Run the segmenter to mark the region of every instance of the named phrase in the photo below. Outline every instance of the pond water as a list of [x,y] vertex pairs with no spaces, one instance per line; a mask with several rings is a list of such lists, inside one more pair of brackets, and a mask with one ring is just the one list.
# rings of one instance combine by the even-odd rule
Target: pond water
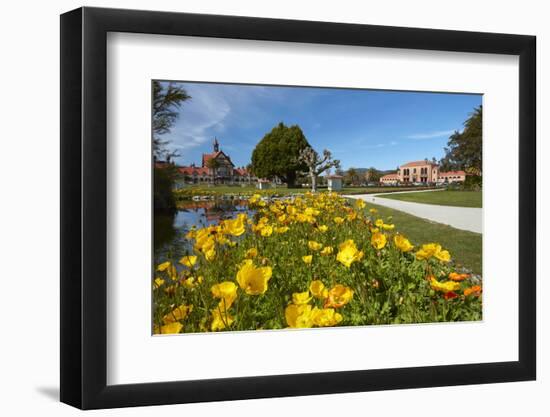
[[211,200],[207,201],[191,201],[184,203],[175,213],[155,213],[154,220],[154,261],[156,265],[168,259],[176,259],[190,252],[192,248],[191,242],[184,238],[186,234],[194,225],[198,228],[204,227],[212,224],[216,224],[221,220],[235,217],[240,213],[250,213],[246,201],[240,200]]

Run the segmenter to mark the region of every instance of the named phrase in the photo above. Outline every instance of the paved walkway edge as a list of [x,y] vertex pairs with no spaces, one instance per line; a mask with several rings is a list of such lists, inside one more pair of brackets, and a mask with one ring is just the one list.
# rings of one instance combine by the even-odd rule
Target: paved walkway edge
[[483,213],[482,208],[456,207],[407,202],[398,200],[383,198],[383,194],[362,194],[358,195],[344,195],[345,198],[361,199],[365,201],[408,213],[415,216],[453,227],[457,229],[469,231],[477,233],[482,233],[483,229]]

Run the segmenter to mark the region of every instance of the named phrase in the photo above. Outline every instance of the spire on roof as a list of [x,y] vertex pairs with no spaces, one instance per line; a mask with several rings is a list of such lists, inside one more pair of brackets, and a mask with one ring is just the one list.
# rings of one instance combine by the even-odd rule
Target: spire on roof
[[215,138],[213,144],[213,150],[214,152],[218,152],[219,150],[219,143],[216,137]]

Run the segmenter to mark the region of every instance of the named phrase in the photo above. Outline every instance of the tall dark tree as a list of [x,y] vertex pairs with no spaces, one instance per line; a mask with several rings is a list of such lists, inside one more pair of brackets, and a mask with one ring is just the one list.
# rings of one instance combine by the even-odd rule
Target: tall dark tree
[[303,162],[299,161],[300,151],[309,146],[309,144],[300,127],[296,125],[290,126],[286,126],[281,122],[262,138],[253,151],[252,156],[252,170],[258,178],[268,178],[272,179],[277,177],[286,182],[289,187],[293,187],[295,183],[298,171],[303,171],[308,168]]
[[464,123],[464,130],[461,132],[455,131],[450,137],[445,152],[445,156],[441,161],[441,170],[463,170],[481,175],[482,169],[482,106],[479,106],[471,113],[469,118]]
[[174,157],[179,156],[176,151],[170,150],[165,146],[170,142],[161,139],[161,135],[169,132],[176,120],[179,114],[178,110],[182,102],[191,98],[181,87],[172,83],[162,83],[158,81],[153,81],[152,120],[153,144],[153,153],[155,160],[164,160],[168,163],[160,167],[155,166],[154,173],[154,206],[155,210],[174,210],[176,206],[175,198],[172,191],[177,174],[176,166],[171,163]]
[[157,159],[169,159],[179,155],[166,149],[167,141],[162,139],[160,136],[169,132],[179,115],[178,110],[183,102],[191,98],[181,86],[173,83],[162,83],[158,81],[153,81],[152,120],[153,142],[153,150],[154,154]]

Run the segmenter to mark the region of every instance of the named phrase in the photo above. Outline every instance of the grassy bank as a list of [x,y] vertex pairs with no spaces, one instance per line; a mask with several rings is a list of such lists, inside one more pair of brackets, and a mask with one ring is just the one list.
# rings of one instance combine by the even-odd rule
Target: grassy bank
[[482,274],[482,235],[480,234],[456,229],[448,226],[422,219],[400,211],[377,205],[369,204],[369,206],[375,206],[378,210],[381,217],[392,216],[392,221],[399,225],[400,231],[406,235],[414,245],[423,242],[434,241],[449,249],[454,260],[477,274]]
[[[243,187],[237,186],[216,185],[211,187],[205,186],[191,186],[175,191],[176,200],[189,199],[195,197],[199,197],[206,196],[211,197],[234,196],[250,196],[254,194],[259,194],[263,196],[269,196],[278,195],[282,196],[296,194],[304,194],[310,190],[306,188],[288,188],[283,186],[274,188],[270,188],[263,190],[259,190],[254,186],[247,186]],[[389,193],[400,191],[419,190],[430,189],[427,187],[346,187],[338,193],[351,195],[360,194]],[[318,192],[328,192],[327,188],[320,188]]]
[[428,204],[439,205],[463,207],[467,207],[482,208],[482,191],[438,191],[436,192],[432,192],[401,194],[395,194],[384,197],[387,198],[404,201]]

